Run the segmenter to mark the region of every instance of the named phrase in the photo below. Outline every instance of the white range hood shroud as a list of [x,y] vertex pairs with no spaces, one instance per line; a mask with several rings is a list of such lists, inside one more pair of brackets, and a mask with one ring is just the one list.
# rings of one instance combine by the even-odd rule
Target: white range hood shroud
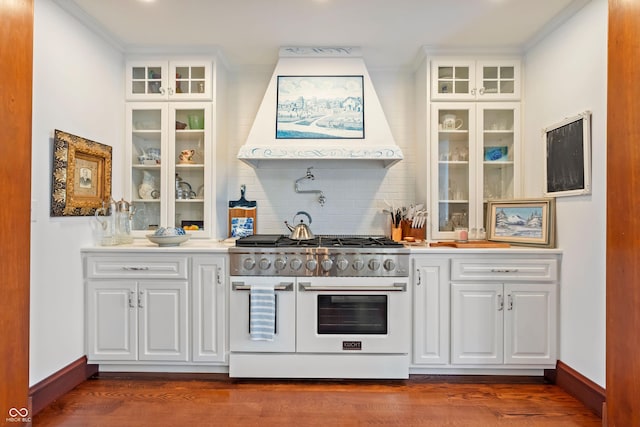
[[[279,59],[245,144],[240,148],[237,158],[257,168],[266,161],[281,160],[308,160],[373,161],[385,167],[389,167],[403,159],[402,151],[396,144],[373,86],[359,48],[348,47],[326,48],[284,47],[280,49]],[[338,76],[341,75],[363,75],[365,139],[276,139],[277,80],[278,76]]]

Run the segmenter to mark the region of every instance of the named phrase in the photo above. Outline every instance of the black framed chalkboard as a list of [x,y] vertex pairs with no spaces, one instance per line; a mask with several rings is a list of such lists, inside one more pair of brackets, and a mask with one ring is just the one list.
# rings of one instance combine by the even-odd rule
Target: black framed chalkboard
[[578,115],[567,118],[560,122],[543,129],[543,137],[546,155],[545,164],[545,196],[551,197],[590,194],[591,190],[591,160],[590,156],[591,146],[591,127],[590,123],[591,111],[586,111]]

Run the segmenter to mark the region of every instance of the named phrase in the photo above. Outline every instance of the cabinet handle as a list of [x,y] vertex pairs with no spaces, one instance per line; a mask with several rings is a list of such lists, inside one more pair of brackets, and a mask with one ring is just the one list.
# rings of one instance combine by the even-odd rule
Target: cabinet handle
[[508,295],[508,300],[507,309],[509,310],[513,310],[513,298],[511,294]]
[[165,90],[162,86],[161,88],[160,86],[159,91],[161,95],[165,95]]
[[130,291],[129,298],[128,297],[128,302],[129,308],[135,308],[135,306],[133,302],[134,294],[135,294],[134,291]]
[[515,273],[519,272],[519,269],[515,268],[516,269],[491,269],[491,272],[494,273]]
[[420,269],[417,269],[417,273],[418,277],[417,286],[420,286],[421,284],[421,273]]
[[478,92],[479,92],[480,95],[484,95],[485,91],[485,88],[483,87],[481,87]]
[[498,294],[498,311],[502,311],[504,308],[504,298],[502,294]]
[[149,267],[131,266],[123,266],[122,269],[126,271],[148,271],[149,269]]
[[221,276],[222,276],[222,272],[221,268],[218,268],[217,271],[217,283],[220,285],[222,285],[222,281]]
[[144,292],[143,291],[139,291],[138,298],[138,306],[139,308],[143,308],[143,306],[142,301]]
[[471,89],[470,93],[475,96],[476,94],[476,89],[474,88],[472,89]]
[[173,95],[174,93],[174,89],[172,88],[170,88],[168,89],[169,95]]

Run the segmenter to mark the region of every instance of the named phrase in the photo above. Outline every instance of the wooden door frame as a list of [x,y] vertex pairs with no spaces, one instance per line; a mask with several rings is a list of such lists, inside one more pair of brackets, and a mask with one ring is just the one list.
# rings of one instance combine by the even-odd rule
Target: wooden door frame
[[2,331],[0,335],[0,379],[0,420],[10,418],[22,425],[31,416],[31,407],[28,396],[29,376],[30,233],[31,185],[32,96],[33,54],[33,0],[0,0],[0,77],[0,115],[2,126],[0,133],[0,200],[4,201],[0,214],[0,249],[2,253],[0,260],[2,283],[2,296],[0,300],[0,323]]
[[623,426],[640,425],[640,401],[638,397],[638,382],[640,378],[640,334],[640,262],[640,217],[636,210],[640,204],[640,94],[640,1],[609,0],[608,46],[607,181],[606,323],[606,411],[604,415],[605,424],[612,426]]

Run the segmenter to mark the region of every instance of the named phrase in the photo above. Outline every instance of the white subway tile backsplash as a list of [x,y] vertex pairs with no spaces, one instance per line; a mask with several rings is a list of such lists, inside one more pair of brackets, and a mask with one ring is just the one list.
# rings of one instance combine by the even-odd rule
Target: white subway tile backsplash
[[[425,201],[415,199],[415,173],[416,163],[423,164],[422,160],[416,159],[414,146],[415,124],[414,103],[412,91],[413,77],[401,70],[370,70],[371,76],[397,144],[402,148],[405,159],[389,169],[347,166],[338,163],[308,162],[284,162],[269,164],[265,168],[255,169],[236,159],[237,150],[244,144],[271,76],[267,73],[235,73],[231,82],[231,114],[236,116],[235,121],[229,122],[230,172],[228,193],[231,200],[237,200],[240,196],[240,185],[247,185],[246,199],[258,201],[258,233],[288,233],[283,220],[291,221],[298,211],[307,211],[312,218],[311,230],[317,234],[389,234],[389,216],[383,213],[385,199],[396,206]],[[300,187],[304,190],[321,190],[327,199],[325,205],[320,207],[317,194],[299,194],[294,191],[294,180],[304,176],[308,166],[312,166],[315,179],[301,182]]]

